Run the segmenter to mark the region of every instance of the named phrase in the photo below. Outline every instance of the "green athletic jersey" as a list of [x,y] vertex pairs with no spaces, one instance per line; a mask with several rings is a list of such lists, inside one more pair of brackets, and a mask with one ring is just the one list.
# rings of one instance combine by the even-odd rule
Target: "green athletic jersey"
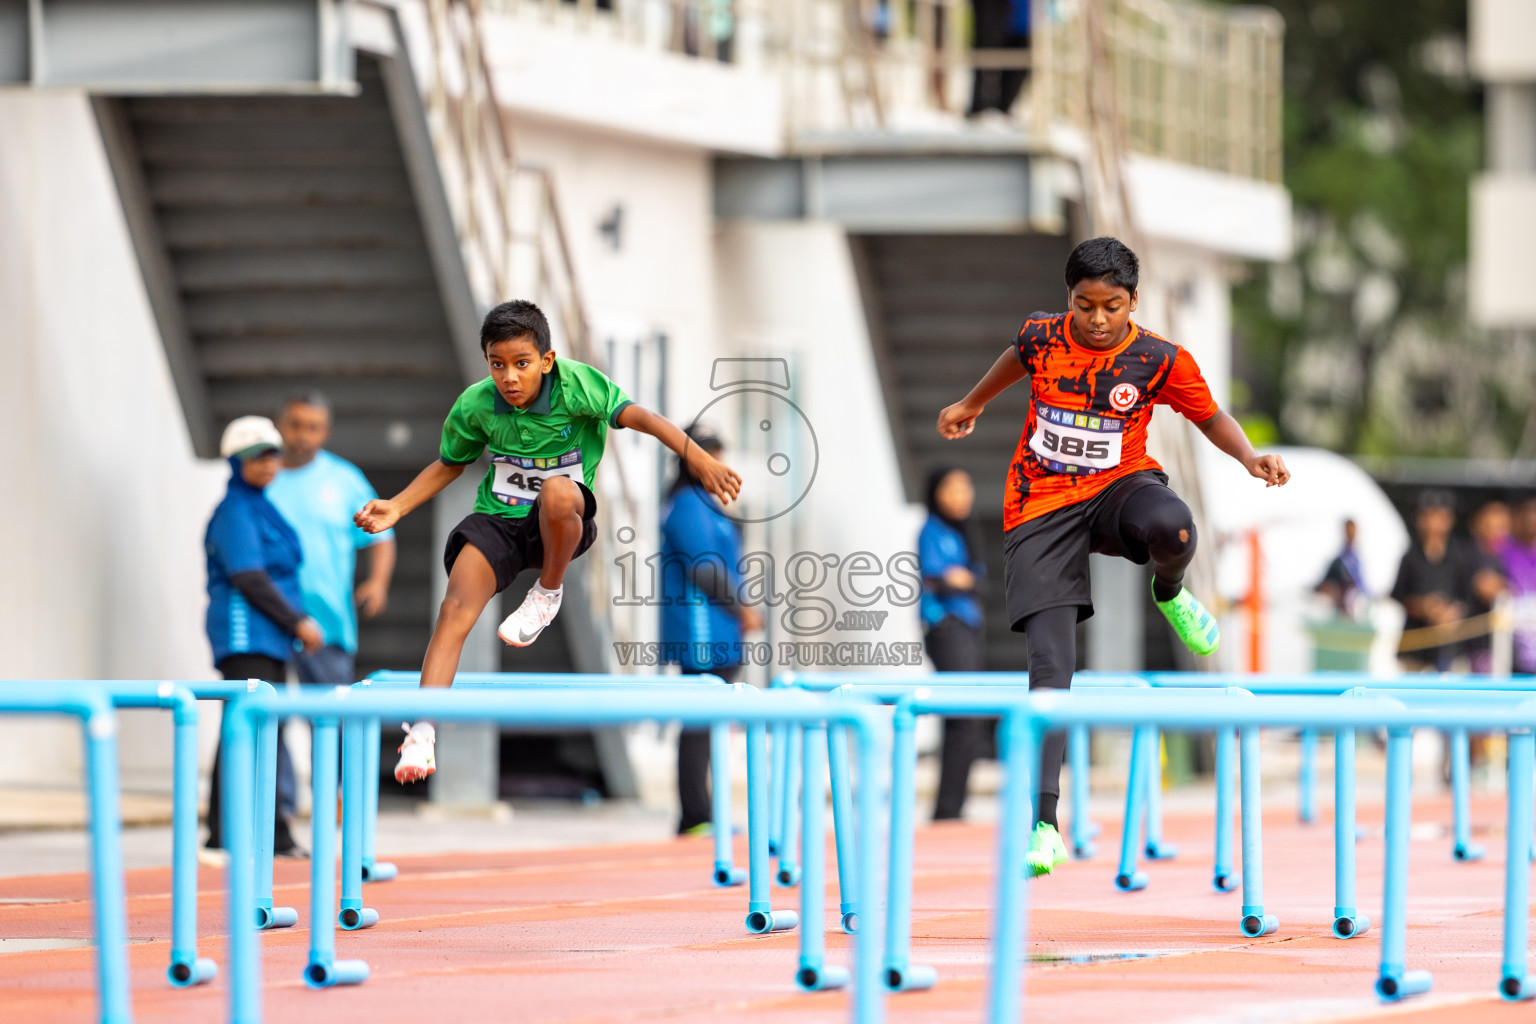
[[596,368],[571,359],[557,358],[551,372],[544,376],[537,399],[525,410],[506,402],[490,376],[464,390],[445,419],[440,443],[440,460],[447,465],[471,465],[488,447],[492,463],[478,490],[474,512],[525,518],[545,481],[554,475],[572,478],[579,464],[582,482],[590,489],[605,446],[607,429],[631,400],[624,391]]

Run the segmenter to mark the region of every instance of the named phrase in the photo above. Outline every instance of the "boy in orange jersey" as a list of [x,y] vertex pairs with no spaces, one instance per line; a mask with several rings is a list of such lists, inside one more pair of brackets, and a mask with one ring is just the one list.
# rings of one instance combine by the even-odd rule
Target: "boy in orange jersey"
[[[1290,475],[1279,455],[1257,455],[1237,422],[1218,408],[1193,358],[1181,347],[1139,327],[1129,319],[1138,302],[1139,264],[1134,252],[1114,238],[1100,237],[1078,244],[1066,263],[1069,312],[1031,315],[1015,340],[965,398],[940,412],[937,431],[948,440],[966,437],[990,400],[1029,376],[1032,404],[1010,468],[1005,497],[1005,594],[1011,629],[1028,637],[1030,688],[1068,688],[1075,664],[1075,626],[1093,614],[1089,577],[1089,552],[1114,555],[1154,566],[1153,599],[1186,646],[1201,656],[1214,652],[1220,639],[1217,622],[1181,582],[1197,547],[1190,509],[1167,485],[1168,477],[1146,451],[1147,428],[1155,405],[1166,404],[1193,421],[1212,443],[1270,486],[1285,485]],[[1027,861],[1032,875],[1048,874],[1067,858],[1056,815],[1065,738],[1058,731],[1043,742],[1036,824]]]

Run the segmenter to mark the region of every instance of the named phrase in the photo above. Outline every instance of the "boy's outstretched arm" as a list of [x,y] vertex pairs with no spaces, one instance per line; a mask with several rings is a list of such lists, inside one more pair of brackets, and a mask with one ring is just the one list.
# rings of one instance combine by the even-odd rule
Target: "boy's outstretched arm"
[[739,474],[711,456],[690,440],[682,430],[665,418],[637,404],[631,403],[621,409],[615,422],[620,426],[652,435],[683,459],[693,474],[707,490],[724,504],[736,499],[740,492],[741,480]]
[[941,410],[937,424],[938,432],[947,439],[960,439],[972,432],[975,421],[987,404],[1009,387],[1025,378],[1028,373],[1015,348],[1010,346],[998,359],[964,399]]
[[376,534],[395,525],[399,520],[439,493],[463,473],[465,466],[434,461],[420,472],[406,488],[390,499],[373,499],[354,515],[354,524],[371,534]]
[[1290,474],[1281,457],[1273,454],[1260,456],[1256,453],[1239,423],[1229,414],[1224,411],[1219,411],[1214,415],[1196,424],[1208,439],[1220,450],[1242,464],[1251,475],[1266,482],[1266,486],[1281,486],[1288,482]]

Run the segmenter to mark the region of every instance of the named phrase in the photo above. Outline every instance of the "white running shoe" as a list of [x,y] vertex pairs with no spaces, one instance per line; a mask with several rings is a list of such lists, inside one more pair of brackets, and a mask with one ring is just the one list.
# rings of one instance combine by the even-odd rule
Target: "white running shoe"
[[507,644],[518,647],[530,646],[548,625],[553,622],[559,610],[563,591],[547,592],[536,586],[529,591],[519,607],[505,619],[498,629],[498,636]]
[[421,781],[435,772],[435,727],[430,723],[419,723],[413,726],[408,723],[401,723],[406,733],[404,742],[398,749],[401,755],[393,773],[397,782],[404,783]]

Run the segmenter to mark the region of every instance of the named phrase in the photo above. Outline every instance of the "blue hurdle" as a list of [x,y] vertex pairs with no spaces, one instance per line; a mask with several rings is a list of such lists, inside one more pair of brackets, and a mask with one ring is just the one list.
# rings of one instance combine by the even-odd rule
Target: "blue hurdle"
[[[255,680],[177,682],[142,680],[78,680],[69,683],[99,692],[114,708],[158,708],[173,711],[172,910],[171,952],[167,975],[172,986],[188,987],[207,982],[218,976],[217,963],[198,956],[196,930],[197,900],[198,790],[198,699],[227,701],[270,684]],[[272,861],[270,816],[267,828],[258,832],[264,837],[263,869],[258,872],[257,914],[264,927],[283,927],[297,922],[297,913],[289,908],[272,908]],[[258,806],[275,813],[275,746],[268,755],[267,746],[273,737],[262,738],[262,762],[271,761],[272,774],[258,776]],[[0,681],[0,687],[38,686],[36,682]]]
[[[714,683],[724,685],[724,680],[709,673],[690,677],[607,674],[464,672],[455,675],[455,688],[510,687],[634,688],[665,686],[693,686]],[[712,787],[712,827],[715,853],[712,877],[718,886],[738,886],[748,881],[749,872],[735,866],[732,841],[732,801],[730,785]],[[372,735],[359,738],[366,745],[363,772],[366,805],[362,862],[364,881],[380,881],[397,876],[394,864],[381,874],[373,863],[374,838],[376,833],[379,774],[379,723],[371,723]],[[713,778],[730,779],[729,723],[712,727],[711,770]],[[419,686],[420,672],[384,670],[374,672],[356,686]],[[346,769],[344,765],[343,782],[346,786]]]
[[[748,931],[757,934],[795,927],[797,916],[791,911],[772,911],[770,886],[771,856],[767,848],[769,807],[766,735],[758,745],[748,731],[748,827],[749,865],[745,870],[734,865],[729,721],[712,724],[711,772],[720,783],[712,786],[712,805],[714,858],[711,876],[714,884],[727,888],[749,883],[749,910],[745,923]],[[362,885],[367,879],[367,844],[360,840],[376,826],[378,775],[361,770],[350,756],[343,763],[343,793],[342,891],[339,924],[349,930],[369,927],[379,919],[376,912],[363,907]],[[759,692],[742,684],[729,684],[711,674],[687,677],[588,674],[464,673],[456,677],[455,688],[462,690],[547,690],[556,689],[687,695],[699,692],[699,685],[731,686],[735,692]],[[376,689],[394,692],[418,689],[419,673],[377,672],[353,687],[361,691]],[[355,736],[366,752],[371,748],[377,765],[377,743],[369,747],[365,731],[370,723],[359,723],[344,730],[343,750]],[[760,777],[765,787],[755,804],[751,798],[753,782]],[[371,792],[375,817],[368,817],[367,792]],[[388,877],[396,877],[393,864]]]
[[[1028,778],[1044,730],[1072,726],[1139,728],[1150,724],[1203,731],[1228,727],[1288,726],[1338,730],[1385,727],[1388,731],[1388,804],[1382,952],[1376,990],[1383,999],[1395,1000],[1428,990],[1433,982],[1428,972],[1406,969],[1406,903],[1412,728],[1512,729],[1511,798],[1508,806],[1510,855],[1506,888],[1504,961],[1498,990],[1506,998],[1526,998],[1526,928],[1531,825],[1531,749],[1527,731],[1536,723],[1536,701],[1523,703],[1517,711],[1410,708],[1383,698],[1337,701],[1290,697],[1273,697],[1214,706],[1194,701],[1160,701],[1157,695],[1133,694],[1119,696],[1112,702],[1083,693],[1026,698],[1005,713],[1007,779],[1000,836],[994,938],[994,960],[989,999],[989,1021],[1016,1021],[1021,1009],[1020,969],[1027,910],[1022,873],[1012,867],[1021,861],[1031,817]],[[967,699],[957,695],[944,702],[946,713],[990,714],[1004,707],[996,698]]]
[[105,1024],[118,1024],[131,1021],[127,943],[126,900],[122,851],[117,750],[117,716],[108,697],[96,686],[74,682],[28,681],[23,685],[0,686],[0,714],[60,714],[80,719],[87,763],[93,927],[97,950],[98,1019]]
[[[252,1023],[261,1020],[260,964],[250,920],[235,909],[248,904],[253,888],[252,779],[255,737],[270,721],[289,716],[310,718],[323,737],[343,722],[393,717],[571,726],[617,725],[658,719],[705,725],[728,720],[749,726],[827,724],[845,727],[858,739],[858,768],[862,783],[857,790],[859,905],[875,905],[882,862],[880,854],[882,773],[888,748],[887,725],[882,714],[864,705],[790,693],[746,699],[736,692],[690,687],[688,693],[608,691],[599,703],[580,690],[551,688],[503,693],[475,688],[456,693],[394,692],[342,689],[324,694],[285,696],[258,693],[236,701],[230,709],[225,774],[225,827],[229,842],[231,1020]],[[883,916],[875,914],[857,930],[853,1019],[860,1024],[875,1024],[882,1016],[879,956]],[[305,969],[306,984],[361,981],[361,967],[334,959],[334,945],[313,935],[310,959]],[[328,890],[324,878],[335,871],[334,850],[316,841],[312,926],[333,931],[334,890]],[[334,821],[335,786],[316,786],[317,830]]]

